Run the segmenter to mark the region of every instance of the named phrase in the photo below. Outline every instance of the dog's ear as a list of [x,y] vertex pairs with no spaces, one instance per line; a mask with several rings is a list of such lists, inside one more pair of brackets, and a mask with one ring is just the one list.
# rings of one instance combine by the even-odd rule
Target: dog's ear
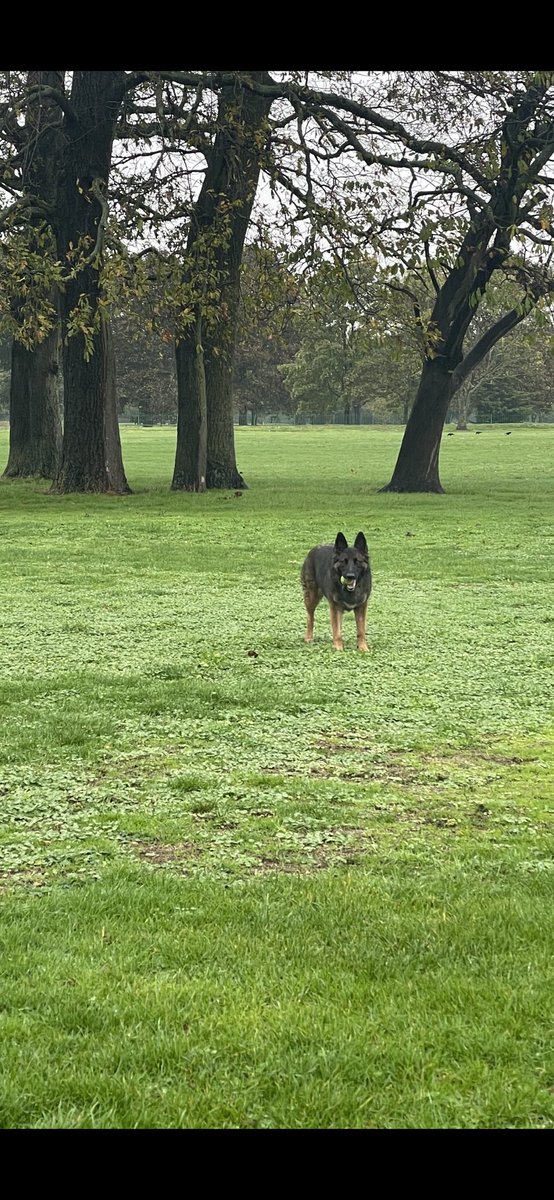
[[359,532],[356,537],[354,545],[357,550],[365,557],[368,558],[368,547],[367,542],[365,536],[363,532]]
[[343,533],[339,532],[336,537],[335,542],[335,552],[338,554],[347,549],[348,544],[346,539]]

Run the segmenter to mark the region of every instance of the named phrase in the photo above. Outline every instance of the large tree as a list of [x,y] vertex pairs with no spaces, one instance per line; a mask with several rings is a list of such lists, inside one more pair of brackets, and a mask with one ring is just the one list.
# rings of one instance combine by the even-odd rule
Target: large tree
[[[266,123],[271,101],[233,81],[220,87],[215,136],[209,148],[203,146],[208,166],[192,213],[184,261],[185,282],[191,287],[192,320],[179,330],[176,342],[178,397],[177,447],[172,487],[193,490],[245,487],[245,482],[236,465],[233,426],[233,391],[234,355],[239,319],[241,265],[246,234],[260,173],[261,154],[266,140]],[[269,79],[265,72],[252,73],[259,83]]]
[[[62,451],[51,456],[47,472],[55,475],[53,486],[56,491],[129,491],[123,467],[116,408],[115,366],[103,272],[108,206],[108,188],[116,124],[124,96],[146,76],[118,71],[74,71],[69,96],[64,89],[64,72],[37,72],[30,75],[17,103],[27,114],[29,133],[14,160],[19,173],[16,198],[3,225],[8,232],[3,259],[4,270],[12,261],[11,306],[19,306],[20,328],[13,358],[13,451],[8,468],[10,474],[21,473],[21,461],[29,463],[35,440],[33,423],[41,392],[53,391],[53,347],[61,335],[64,391],[64,422]],[[27,246],[22,242],[26,222]],[[12,130],[17,143],[17,120]],[[29,229],[37,244],[30,242]],[[41,400],[40,412],[47,409]]]
[[[241,260],[267,138],[267,117],[272,101],[243,86],[236,73],[160,72],[149,77],[154,95],[125,105],[119,131],[129,146],[118,180],[118,194],[124,197],[132,177],[136,218],[130,236],[145,239],[146,246],[156,239],[173,315],[178,393],[178,426],[173,488],[202,491],[206,488],[246,486],[236,466],[233,425],[234,354],[239,317]],[[271,81],[266,71],[251,73],[256,82]]]
[[[33,331],[19,329],[19,319],[25,309],[24,297],[15,295],[11,302],[16,335],[12,341],[10,390],[10,424],[9,457],[4,474],[8,477],[41,476],[52,479],[59,465],[62,435],[59,380],[60,364],[59,290],[54,282],[46,291],[44,298],[51,308],[51,320],[46,319]],[[15,153],[11,160],[10,167],[19,177],[21,208],[29,256],[45,251],[45,233],[48,227],[46,214],[55,201],[58,165],[62,146],[62,113],[56,101],[41,95],[42,86],[63,89],[63,73],[54,71],[33,71],[28,73],[27,84],[31,97],[26,107],[24,124],[12,123],[11,130]],[[36,342],[31,343],[32,332],[38,335]]]
[[[405,288],[404,275],[423,266],[434,295],[429,311],[422,311],[414,295],[414,315],[425,349],[421,377],[392,478],[384,490],[440,492],[439,453],[444,422],[455,392],[494,344],[528,315],[553,290],[551,184],[547,166],[554,153],[554,72],[462,72],[455,74],[437,71],[417,74],[401,72],[349,77],[336,91],[308,87],[288,78],[263,86],[245,77],[245,85],[291,104],[301,122],[304,180],[293,182],[281,165],[275,171],[276,186],[287,187],[297,220],[315,219],[321,237],[358,243],[362,237],[380,253],[392,285]],[[519,284],[519,299],[477,342],[465,341],[484,293],[496,273],[506,274]],[[329,178],[334,178],[331,209],[323,201],[331,194]],[[324,161],[325,173],[316,169]]]
[[64,433],[62,459],[53,487],[60,492],[87,491],[128,491],[121,453],[115,403],[114,359],[110,333],[102,305],[103,297],[101,274],[107,216],[107,192],[118,110],[129,83],[123,71],[75,71],[69,101],[57,96],[64,113],[65,144],[62,166],[59,174],[54,221],[60,255],[70,266],[62,297],[62,319],[64,382]]

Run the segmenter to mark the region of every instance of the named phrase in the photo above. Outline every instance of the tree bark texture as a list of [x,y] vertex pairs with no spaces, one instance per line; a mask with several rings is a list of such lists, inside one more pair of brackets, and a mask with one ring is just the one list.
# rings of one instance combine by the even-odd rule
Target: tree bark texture
[[114,425],[115,390],[114,363],[108,334],[102,323],[94,331],[90,356],[85,358],[86,341],[81,333],[68,334],[70,318],[79,305],[87,304],[87,321],[97,318],[101,294],[101,242],[99,228],[106,215],[98,193],[106,193],[110,170],[113,139],[124,75],[122,71],[75,71],[70,99],[74,115],[70,121],[66,115],[67,137],[58,193],[58,241],[61,257],[71,263],[72,251],[85,237],[89,261],[84,261],[75,278],[68,279],[62,299],[63,362],[64,370],[64,433],[61,465],[54,486],[58,492],[129,492],[124,472],[119,438]]
[[472,409],[472,392],[468,380],[464,384],[460,385],[456,392],[457,419],[456,424],[456,429],[459,433],[468,431],[468,421],[470,413]]
[[105,343],[104,350],[106,365],[106,395],[104,421],[105,455],[108,473],[112,489],[120,494],[129,494],[131,490],[127,481],[123,464],[117,404],[117,386],[116,363],[111,322],[107,320],[102,322],[101,331]]
[[201,318],[189,328],[175,347],[176,355],[177,381],[179,399],[178,408],[177,445],[172,488],[200,492],[206,490],[207,450],[207,407],[204,353],[201,338]]
[[415,402],[407,422],[398,458],[391,481],[382,491],[443,493],[439,476],[439,455],[442,433],[451,397],[452,379],[441,359],[430,359],[425,363]]
[[[236,465],[233,419],[233,363],[239,316],[240,274],[244,242],[260,172],[260,140],[272,100],[230,85],[222,89],[218,112],[218,131],[209,155],[208,166],[196,206],[187,246],[187,257],[207,244],[210,264],[218,280],[218,318],[204,329],[203,340],[207,411],[207,446],[206,487],[211,488],[244,488],[246,484]],[[184,361],[195,354],[191,340],[185,334],[177,345],[179,411],[176,464],[173,486],[195,489],[198,471],[195,443],[201,424],[201,402],[196,371]],[[188,453],[180,444],[190,437],[193,443]],[[265,72],[254,72],[262,83],[267,77]]]
[[[60,367],[60,332],[58,324],[44,340],[30,350],[14,339],[11,358],[9,455],[4,475],[10,477],[39,476],[52,479],[58,468],[61,450],[62,433],[59,391]],[[56,197],[57,172],[63,144],[62,115],[58,105],[51,99],[40,95],[28,103],[23,137],[22,160],[22,181],[24,194],[46,205],[54,204]],[[29,87],[43,86],[61,88],[63,84],[62,73],[55,71],[31,71],[26,79]],[[59,317],[59,294],[53,289],[49,298]],[[31,220],[31,229],[42,225],[45,219],[37,213]]]
[[60,348],[58,327],[42,342],[30,351],[14,338],[12,345],[10,395],[10,438],[8,462],[4,474],[9,478],[36,476],[53,479],[59,463],[62,437],[60,413],[59,382]]

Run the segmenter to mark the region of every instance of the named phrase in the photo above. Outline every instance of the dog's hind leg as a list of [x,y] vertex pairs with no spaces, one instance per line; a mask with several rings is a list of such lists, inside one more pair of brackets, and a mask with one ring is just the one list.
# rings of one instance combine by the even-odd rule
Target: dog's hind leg
[[367,602],[355,609],[355,616],[357,632],[357,649],[361,651],[368,651],[368,648],[366,638],[366,626]]
[[309,644],[313,641],[314,619],[315,610],[322,596],[315,584],[308,585],[303,582],[304,601],[307,612],[307,626],[304,641]]
[[315,610],[322,597],[322,593],[317,586],[309,558],[303,564],[301,575],[301,580],[303,591],[305,605],[307,612],[307,627],[304,640],[307,644],[313,642],[314,619]]
[[332,639],[333,648],[339,650],[344,650],[342,634],[342,627],[343,611],[330,600],[329,601]]

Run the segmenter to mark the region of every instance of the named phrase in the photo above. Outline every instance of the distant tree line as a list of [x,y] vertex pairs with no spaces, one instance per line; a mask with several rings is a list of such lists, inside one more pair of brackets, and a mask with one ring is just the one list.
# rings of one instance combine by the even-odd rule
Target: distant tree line
[[[243,266],[243,294],[234,361],[233,390],[233,414],[238,424],[253,424],[272,418],[321,423],[336,421],[352,424],[368,421],[406,424],[416,394],[420,362],[416,347],[401,332],[397,313],[389,312],[387,337],[368,331],[364,312],[354,310],[351,297],[342,297],[338,288],[330,291],[330,310],[324,310],[320,288],[311,276],[306,284],[293,280],[274,258],[272,266],[273,299],[267,296],[264,320],[259,320],[260,306],[247,304],[260,286],[257,248],[248,246]],[[554,420],[554,353],[550,340],[532,328],[517,328],[493,347],[456,395],[448,415],[463,430],[470,421]],[[146,328],[156,289],[149,296],[129,301],[125,311],[116,311],[112,317],[118,418],[148,425],[178,422],[178,393],[173,338]],[[0,414],[6,419],[9,414],[10,370],[10,344],[7,336],[0,338]],[[485,305],[480,315],[480,328],[487,328]],[[283,288],[288,278],[288,303],[282,304]]]
[[[238,424],[254,424],[267,417],[360,423],[363,412],[375,421],[407,422],[416,395],[421,366],[421,353],[411,334],[411,323],[397,296],[378,285],[376,265],[368,259],[358,263],[373,289],[371,313],[346,283],[340,270],[321,269],[304,280],[295,276],[273,255],[248,245],[242,267],[242,297],[234,362],[233,409]],[[527,323],[496,343],[455,395],[448,415],[463,429],[468,421],[554,419],[554,348],[541,327]],[[120,411],[144,424],[177,421],[177,387],[171,341],[147,332],[135,306],[134,320],[124,313],[113,318]],[[495,320],[495,311],[502,302],[499,295],[482,305],[475,333],[480,337]]]

